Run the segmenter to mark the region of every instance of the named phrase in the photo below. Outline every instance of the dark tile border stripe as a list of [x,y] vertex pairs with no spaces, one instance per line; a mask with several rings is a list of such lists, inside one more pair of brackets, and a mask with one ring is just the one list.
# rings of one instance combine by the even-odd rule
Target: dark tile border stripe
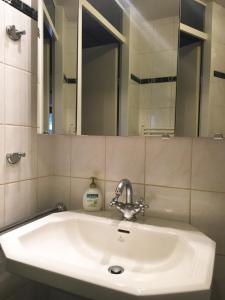
[[64,82],[68,84],[77,84],[77,79],[73,78],[67,78],[67,77],[64,73]]
[[137,75],[131,74],[131,79],[140,84],[145,84],[162,83],[171,82],[175,82],[177,81],[177,77],[175,76],[162,77],[154,78],[149,78],[141,79],[136,76]]
[[0,0],[10,5],[16,9],[23,13],[29,17],[37,21],[38,17],[38,11],[32,8],[26,4],[19,0]]
[[214,77],[221,78],[221,79],[225,79],[225,73],[217,71],[214,71]]
[[133,74],[131,74],[131,79],[140,84],[141,84],[141,79],[136,76]]

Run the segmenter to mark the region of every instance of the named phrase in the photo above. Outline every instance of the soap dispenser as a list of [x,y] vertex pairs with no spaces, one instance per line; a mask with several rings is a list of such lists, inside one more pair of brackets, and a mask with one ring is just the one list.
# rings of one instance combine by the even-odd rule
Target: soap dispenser
[[95,178],[93,177],[91,177],[91,183],[88,190],[84,193],[83,198],[83,206],[84,210],[89,211],[99,211],[102,209],[102,205],[103,199],[102,194],[100,190],[97,186],[95,182]]

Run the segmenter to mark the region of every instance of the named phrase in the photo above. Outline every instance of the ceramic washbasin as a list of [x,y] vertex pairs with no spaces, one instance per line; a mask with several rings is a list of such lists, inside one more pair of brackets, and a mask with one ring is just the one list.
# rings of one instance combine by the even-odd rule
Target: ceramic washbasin
[[[213,274],[215,251],[215,243],[204,235],[188,225],[151,219],[144,224],[122,221],[105,217],[75,212],[63,212],[48,216],[3,235],[0,238],[0,242],[8,263],[8,269],[12,272],[49,285],[53,286],[71,293],[98,300],[118,299],[127,300],[139,298],[153,300],[169,299],[196,300],[209,299]],[[123,267],[124,272],[120,274],[112,274],[107,270],[114,265]]]

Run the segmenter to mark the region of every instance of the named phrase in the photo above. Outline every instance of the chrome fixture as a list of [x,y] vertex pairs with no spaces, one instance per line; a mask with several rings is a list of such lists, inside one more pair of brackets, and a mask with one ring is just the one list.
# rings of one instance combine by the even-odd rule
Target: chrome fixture
[[[144,217],[145,209],[150,207],[148,206],[150,205],[145,204],[143,197],[142,199],[141,197],[139,201],[134,202],[133,197],[133,191],[131,182],[127,179],[122,179],[119,183],[116,189],[115,193],[115,197],[111,200],[110,204],[110,208],[111,207],[115,206],[118,211],[122,213],[123,217],[123,219],[129,221],[136,220],[136,215],[141,212]],[[119,198],[122,194],[124,190],[125,188],[126,190],[126,203],[119,201]]]
[[224,140],[224,135],[221,133],[216,133],[213,138],[215,140]]
[[14,164],[18,163],[21,159],[21,158],[26,156],[26,153],[23,153],[17,152],[15,153],[8,153],[6,154],[6,158],[9,164],[13,165]]
[[10,25],[6,27],[6,31],[10,39],[14,41],[17,41],[21,39],[22,35],[25,35],[26,33],[26,31],[25,30],[21,31],[17,30],[15,26],[16,25]]
[[124,272],[124,268],[120,266],[114,265],[116,266],[112,266],[108,268],[109,273],[116,275],[122,274]]

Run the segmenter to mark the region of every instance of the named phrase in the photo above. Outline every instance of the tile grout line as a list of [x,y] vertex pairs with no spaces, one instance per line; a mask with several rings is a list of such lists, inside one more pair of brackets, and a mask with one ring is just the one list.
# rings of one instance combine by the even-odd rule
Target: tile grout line
[[[4,205],[3,212],[4,210],[3,222],[5,227],[6,223],[6,199],[5,201],[6,197],[6,195],[5,184],[3,188],[4,189],[3,192],[4,202],[3,207]],[[3,148],[4,152],[5,155],[5,126],[3,129],[3,134],[4,144]],[[4,182],[5,180],[5,174],[6,164],[6,160],[4,160]],[[5,80],[5,75],[4,77],[4,82]]]
[[[160,188],[176,189],[178,190],[193,191],[210,193],[225,194],[225,191],[206,190],[200,189],[195,189],[176,187],[170,186],[166,186],[151,184],[145,184],[138,182],[132,182],[132,184],[137,185],[139,185]],[[0,186],[8,185],[10,184],[17,183],[25,181],[35,180],[36,179],[40,179],[52,176],[55,177],[71,178],[78,179],[84,179],[82,180],[91,179],[88,177],[80,177],[74,176],[76,177],[70,176],[53,174],[49,174],[49,175],[38,176],[36,177],[23,179],[9,182],[1,183],[0,182]],[[108,182],[119,182],[119,180],[114,180],[108,179],[106,180],[102,178],[100,178],[97,180],[104,182],[105,180],[106,184]]]
[[73,136],[71,136],[70,139],[70,167],[69,171],[70,169],[69,174],[70,175],[69,178],[70,186],[69,197],[69,201],[68,206],[69,204],[69,209],[71,208],[72,198],[72,175],[71,177],[72,173],[72,150],[73,140]]
[[7,62],[2,62],[3,65],[7,67],[13,68],[19,71],[24,72],[31,75],[32,76],[36,76],[37,78],[37,72],[33,72],[22,68],[11,64],[5,63]]
[[104,196],[103,206],[103,210],[106,210],[106,168],[107,152],[107,138],[105,135],[104,140],[104,186],[103,184],[104,188],[104,194],[103,198]]
[[144,201],[146,201],[146,171],[147,155],[147,139],[148,138],[144,137],[144,144],[145,142],[144,149]]
[[190,157],[191,155],[190,160],[191,158],[190,167],[190,188],[189,203],[189,221],[190,225],[192,221],[192,214],[191,216],[192,212],[191,214],[192,210],[192,188],[191,190],[192,184],[192,177],[193,161],[193,148],[194,140],[192,137],[191,142],[191,150]]

